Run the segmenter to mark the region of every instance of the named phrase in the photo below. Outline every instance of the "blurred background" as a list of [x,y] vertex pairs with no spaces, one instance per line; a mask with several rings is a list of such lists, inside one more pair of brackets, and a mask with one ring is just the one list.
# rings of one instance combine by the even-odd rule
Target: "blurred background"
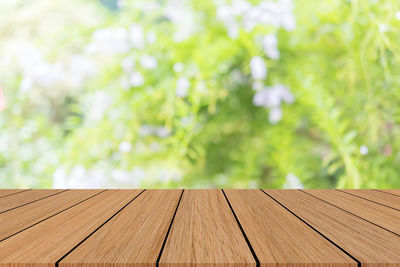
[[319,1],[309,0],[166,0],[34,0],[0,1],[0,188],[261,188],[400,188],[400,5],[398,1],[356,0]]

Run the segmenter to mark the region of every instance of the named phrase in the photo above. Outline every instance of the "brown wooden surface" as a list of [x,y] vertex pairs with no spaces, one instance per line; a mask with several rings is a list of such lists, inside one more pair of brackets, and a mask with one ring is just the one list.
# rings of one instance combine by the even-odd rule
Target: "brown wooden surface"
[[182,199],[160,260],[160,265],[164,266],[187,265],[199,265],[207,263],[222,265],[236,264],[238,266],[255,266],[256,263],[249,247],[246,242],[221,190],[185,190]]
[[400,196],[400,189],[380,189],[376,191],[378,191],[385,192],[383,193],[391,194],[396,196]]
[[70,190],[38,201],[25,206],[14,209],[4,213],[0,214],[0,240],[2,240],[29,227],[71,207],[101,192],[103,190]]
[[30,190],[28,189],[0,189],[0,198],[11,195],[19,193]]
[[63,190],[39,189],[41,190],[30,190],[16,194],[14,194],[4,198],[0,198],[0,213],[2,213],[17,207],[25,205],[39,200],[50,196],[56,194],[57,194],[62,192],[66,190]]
[[364,219],[370,222],[378,225],[397,234],[400,234],[400,211],[395,211],[391,208],[386,207],[364,199],[358,198],[355,196],[349,195],[336,190],[329,190],[325,189],[317,190],[304,190],[305,192],[317,197],[320,199],[325,201],[351,213]]
[[263,190],[318,231],[327,238],[336,244],[359,261],[364,266],[392,266],[400,264],[400,240],[399,236],[378,227],[368,222],[322,201],[304,192],[296,190]]
[[165,237],[178,203],[182,190],[150,190],[143,193],[130,205],[121,212],[98,231],[86,240],[83,244],[73,251],[59,263],[59,266],[86,266],[106,264],[124,264],[134,266],[140,266],[144,263],[151,265],[155,265]]
[[12,237],[0,242],[0,266],[11,266],[9,263],[17,264],[21,266],[55,266],[56,262],[82,241],[110,218],[139,194],[141,190],[118,190],[114,191],[105,191],[65,211],[56,216],[50,218]]
[[82,267],[177,266],[274,266],[281,267],[354,266],[389,267],[400,266],[399,206],[400,190],[263,190],[165,190],[68,190],[64,191],[38,190],[0,190],[0,235],[0,267],[28,267],[45,266]]
[[255,252],[262,266],[276,266],[277,263],[283,263],[301,265],[305,266],[311,264],[314,266],[322,266],[328,264],[332,266],[357,266],[357,262],[353,260],[323,237],[286,210],[260,190],[226,190],[225,192]]
[[394,196],[396,195],[387,194],[383,192],[375,190],[361,189],[346,189],[344,190],[340,190],[340,191],[357,196],[364,199],[372,201],[379,204],[394,208],[400,210],[400,197]]

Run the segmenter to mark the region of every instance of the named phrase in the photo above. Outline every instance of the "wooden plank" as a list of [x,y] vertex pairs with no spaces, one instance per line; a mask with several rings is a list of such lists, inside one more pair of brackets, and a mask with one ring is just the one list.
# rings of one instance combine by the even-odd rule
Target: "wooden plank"
[[156,265],[157,258],[159,254],[182,192],[182,190],[148,190],[139,197],[99,230],[73,251],[60,262],[59,266],[69,267],[98,266],[106,264],[108,266],[129,266]]
[[369,221],[397,234],[400,234],[400,212],[394,210],[390,208],[377,204],[373,202],[340,192],[336,190],[322,189],[313,189],[309,190],[303,190],[303,191],[317,197],[364,219]]
[[10,195],[21,193],[25,191],[29,191],[31,189],[0,189],[0,198],[6,197]]
[[340,190],[340,191],[357,196],[361,198],[369,200],[380,204],[400,210],[400,198],[396,196],[379,191],[375,190],[365,189],[343,189],[345,190]]
[[71,190],[52,196],[52,197],[43,199],[22,207],[0,214],[0,241],[31,226],[64,210],[99,193],[104,190]]
[[400,189],[380,189],[376,191],[378,191],[385,192],[383,193],[391,194],[396,196],[400,196]]
[[396,266],[400,261],[400,238],[396,235],[355,216],[337,208],[301,191],[295,190],[263,190],[268,194],[279,202],[292,212],[298,216],[351,255],[361,262],[362,266]]
[[0,266],[26,267],[29,266],[55,266],[56,262],[87,237],[125,206],[132,201],[142,190],[108,190],[73,207],[30,228],[1,242],[0,243]]
[[225,190],[227,197],[255,252],[258,257],[261,266],[284,266],[294,264],[304,266],[308,265],[319,266],[357,266],[357,262],[352,259],[322,236],[315,231],[277,203],[260,190]]
[[7,211],[30,203],[59,193],[65,191],[65,190],[42,189],[41,189],[37,190],[30,190],[25,192],[21,194],[17,194],[11,195],[5,198],[0,198],[0,213],[6,212]]
[[218,265],[225,266],[231,265],[240,266],[255,266],[256,262],[254,258],[221,190],[185,190],[159,262],[159,266],[175,266],[179,265],[192,266],[214,266]]

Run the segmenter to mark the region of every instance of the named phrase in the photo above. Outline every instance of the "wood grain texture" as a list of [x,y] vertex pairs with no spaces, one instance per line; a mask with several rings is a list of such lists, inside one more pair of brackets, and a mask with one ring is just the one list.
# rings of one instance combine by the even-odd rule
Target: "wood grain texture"
[[78,244],[136,197],[142,190],[108,190],[97,195],[63,212],[40,223],[1,242],[0,243],[0,266],[16,267],[45,266],[52,266]]
[[239,221],[243,228],[262,266],[328,266],[357,266],[357,262],[352,259],[322,236],[315,231],[277,203],[260,190],[224,190],[227,196]]
[[361,262],[362,266],[397,266],[400,262],[400,238],[396,235],[337,208],[301,191],[295,190],[263,190],[290,210],[351,255]]
[[379,191],[366,189],[342,189],[344,190],[340,190],[340,191],[357,196],[361,198],[365,199],[391,207],[400,210],[400,198],[396,196]]
[[41,199],[47,197],[57,194],[64,191],[66,190],[63,190],[41,189],[37,190],[30,190],[22,193],[10,195],[10,196],[4,198],[0,198],[0,213],[2,213],[14,208],[16,208]]
[[120,213],[111,220],[83,243],[60,262],[58,266],[70,267],[99,266],[103,264],[122,267],[127,266],[155,266],[157,258],[159,254],[168,229],[177,206],[182,190],[147,190],[131,203]]
[[400,235],[400,212],[384,206],[377,204],[373,202],[340,192],[336,190],[320,189],[313,189],[309,190],[302,190],[330,203],[349,212],[369,221],[395,233]]
[[255,260],[221,190],[185,190],[173,223],[162,254],[159,264],[161,266],[256,266]]
[[24,191],[28,191],[31,189],[0,189],[0,198],[1,198],[11,195],[24,192]]
[[70,190],[65,192],[43,199],[22,207],[0,214],[0,241],[35,224],[64,210],[101,192],[103,190]]
[[400,189],[380,189],[376,191],[379,191],[390,194],[398,196],[400,196]]

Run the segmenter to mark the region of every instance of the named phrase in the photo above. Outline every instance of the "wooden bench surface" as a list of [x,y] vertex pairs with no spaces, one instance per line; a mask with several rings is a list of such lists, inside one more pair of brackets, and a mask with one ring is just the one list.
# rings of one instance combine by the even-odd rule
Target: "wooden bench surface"
[[49,266],[77,267],[146,266],[328,266],[400,266],[400,190],[194,190],[0,190],[0,266],[18,267]]

